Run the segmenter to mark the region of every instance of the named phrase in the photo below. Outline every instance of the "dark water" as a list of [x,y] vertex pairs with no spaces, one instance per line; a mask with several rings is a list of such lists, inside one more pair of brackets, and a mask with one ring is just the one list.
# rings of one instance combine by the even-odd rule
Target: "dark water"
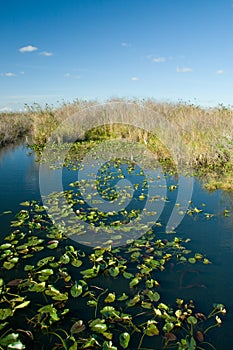
[[[192,238],[187,247],[205,255],[212,261],[212,265],[196,265],[172,266],[161,276],[162,280],[164,300],[173,303],[176,298],[182,298],[186,300],[192,299],[202,312],[211,311],[212,303],[223,303],[227,309],[227,315],[223,318],[223,326],[209,334],[212,342],[218,350],[229,349],[229,344],[233,335],[233,223],[232,206],[233,200],[229,194],[219,191],[211,193],[204,191],[199,181],[195,180],[191,206],[202,209],[203,213],[191,216],[186,215],[176,231],[176,236]],[[35,160],[34,154],[24,146],[1,149],[0,158],[0,212],[11,210],[14,214],[4,215],[0,215],[1,242],[5,234],[9,234],[9,224],[14,215],[21,208],[19,202],[33,199],[40,200],[38,172],[39,167]],[[166,222],[166,214],[174,204],[176,194],[172,191],[169,195],[169,200],[161,217],[162,222]],[[65,171],[64,176],[66,184],[76,179],[74,173]],[[204,213],[211,213],[216,214],[210,220],[205,217]],[[223,213],[226,209],[230,210],[229,217],[225,217]],[[154,338],[150,338],[145,346],[152,345]],[[173,184],[174,179],[169,178],[167,185]]]

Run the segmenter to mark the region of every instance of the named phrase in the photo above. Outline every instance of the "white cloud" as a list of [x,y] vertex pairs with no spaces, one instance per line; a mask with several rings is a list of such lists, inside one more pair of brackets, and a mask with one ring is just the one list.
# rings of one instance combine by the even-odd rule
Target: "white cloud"
[[138,81],[140,79],[136,76],[134,76],[130,78],[132,79],[130,80],[134,81]]
[[64,77],[67,78],[79,79],[82,78],[78,75],[75,75],[70,73],[66,73],[65,75],[64,73]]
[[126,42],[122,42],[121,45],[121,46],[126,47],[130,47],[131,45],[131,44]]
[[1,73],[0,76],[9,77],[15,77],[16,75],[16,74],[11,72],[7,72],[5,73]]
[[50,57],[48,56],[53,56],[53,53],[52,52],[44,51],[40,53],[40,55]]
[[156,57],[152,59],[153,62],[160,63],[168,61],[167,60],[167,58],[165,57]]
[[187,67],[181,67],[183,68],[177,67],[176,70],[176,72],[181,73],[186,73],[194,71],[191,69],[193,68]]
[[39,50],[38,49],[37,47],[30,45],[22,47],[19,49],[19,52],[23,53],[27,52],[31,52]]
[[216,71],[216,74],[221,75],[225,74],[224,73],[224,70],[220,69]]

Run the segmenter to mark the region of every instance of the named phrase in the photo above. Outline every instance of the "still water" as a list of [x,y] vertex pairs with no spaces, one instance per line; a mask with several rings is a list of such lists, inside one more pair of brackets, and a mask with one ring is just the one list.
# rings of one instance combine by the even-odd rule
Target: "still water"
[[[177,298],[188,300],[192,299],[201,312],[211,311],[212,303],[223,303],[227,309],[227,314],[223,319],[223,326],[209,334],[210,340],[215,346],[217,350],[223,350],[228,349],[233,336],[233,214],[233,198],[228,194],[221,191],[208,192],[203,189],[199,181],[195,179],[190,207],[202,209],[202,214],[186,215],[176,230],[176,236],[192,239],[187,248],[206,255],[212,263],[211,265],[193,265],[189,264],[169,267],[167,273],[162,273],[162,288],[163,299],[171,303]],[[10,222],[18,210],[22,209],[18,203],[28,200],[41,200],[39,185],[39,165],[35,160],[34,154],[24,145],[4,148],[0,153],[0,214],[1,242],[6,234],[10,231]],[[167,194],[168,200],[160,218],[162,224],[166,223],[168,213],[171,209],[176,199],[175,191]],[[68,183],[76,180],[74,172],[63,170],[63,177],[66,187]],[[144,343],[149,347],[153,344],[153,337]],[[174,183],[174,179],[167,178],[167,187]],[[205,213],[214,214],[210,219],[206,218]],[[12,211],[12,214],[1,215],[5,211]],[[224,210],[229,210],[229,216],[224,216]]]

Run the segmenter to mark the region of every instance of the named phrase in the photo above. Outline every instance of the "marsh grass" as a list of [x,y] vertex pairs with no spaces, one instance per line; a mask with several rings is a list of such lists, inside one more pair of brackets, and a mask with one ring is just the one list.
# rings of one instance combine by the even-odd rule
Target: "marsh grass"
[[19,141],[19,139],[24,139],[28,136],[30,135],[32,126],[32,121],[29,115],[25,114],[17,113],[4,113],[0,114],[0,147],[5,146],[3,145],[15,143]]
[[133,140],[144,144],[157,155],[157,158],[165,163],[172,164],[172,159],[175,155],[170,153],[170,147],[175,151],[177,159],[188,167],[192,167],[198,175],[203,177],[209,189],[223,188],[229,190],[233,190],[233,109],[220,105],[214,108],[205,109],[195,105],[183,103],[174,104],[168,103],[159,103],[151,99],[137,100],[112,99],[107,101],[105,105],[99,105],[97,101],[87,101],[77,100],[72,103],[63,103],[58,109],[47,105],[43,108],[37,104],[27,106],[25,114],[0,114],[0,145],[14,141],[23,136],[27,136],[28,143],[43,147],[53,132],[60,125],[69,117],[69,122],[57,133],[54,141],[59,144],[73,140],[76,133],[77,141],[100,141],[113,138]]

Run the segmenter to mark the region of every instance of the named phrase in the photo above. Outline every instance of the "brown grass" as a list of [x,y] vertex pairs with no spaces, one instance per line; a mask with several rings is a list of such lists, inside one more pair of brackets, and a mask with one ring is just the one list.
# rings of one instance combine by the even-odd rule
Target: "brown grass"
[[27,135],[29,144],[35,143],[39,145],[44,145],[55,129],[68,118],[76,114],[55,136],[53,140],[59,143],[71,140],[76,134],[79,140],[98,140],[110,138],[125,138],[141,142],[145,144],[162,158],[167,159],[175,154],[177,158],[187,165],[193,167],[198,173],[207,174],[212,178],[208,180],[212,187],[221,187],[222,177],[227,184],[226,188],[233,188],[232,182],[233,174],[233,109],[220,106],[214,108],[204,109],[198,106],[181,103],[176,104],[164,103],[158,103],[151,99],[139,100],[111,99],[104,105],[98,105],[98,101],[87,101],[77,100],[72,103],[65,104],[55,109],[49,106],[42,108],[34,103],[24,114],[0,114],[0,145],[14,141],[21,137]]

